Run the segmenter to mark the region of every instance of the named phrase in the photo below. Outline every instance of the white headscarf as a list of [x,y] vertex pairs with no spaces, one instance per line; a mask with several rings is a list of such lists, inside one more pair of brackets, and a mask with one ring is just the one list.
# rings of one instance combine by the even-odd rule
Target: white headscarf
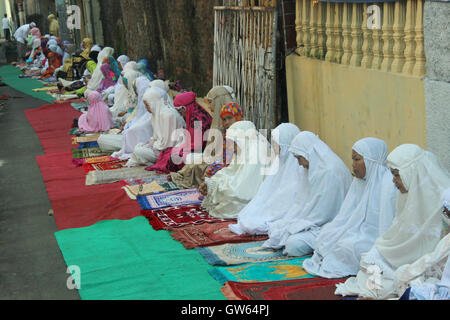
[[315,241],[315,251],[312,258],[305,261],[303,266],[309,273],[327,278],[340,278],[352,275],[356,275],[359,269],[361,254],[367,252],[371,249],[379,235],[380,196],[384,177],[388,170],[385,164],[388,153],[387,146],[384,141],[374,138],[365,138],[355,143],[353,150],[363,157],[366,168],[366,174],[364,179],[354,178],[352,183],[338,214],[331,222],[322,227],[319,235]]
[[85,97],[87,97],[91,91],[96,91],[100,83],[103,78],[103,74],[101,70],[101,66],[103,65],[104,58],[105,59],[110,56],[113,56],[114,52],[114,49],[109,47],[105,47],[99,54],[97,60],[97,65],[93,73],[91,78],[88,83],[86,92],[85,93]]
[[[269,240],[265,242],[264,247],[279,248],[284,247],[287,239],[292,235],[305,231],[312,230],[318,234],[321,227],[332,220],[338,212],[344,200],[352,180],[352,177],[348,169],[339,157],[322,141],[314,133],[303,131],[293,141],[290,148],[290,152],[297,156],[302,156],[309,161],[309,169],[306,171],[307,179],[303,179],[300,196],[297,200],[296,205],[291,208],[281,219],[269,224]],[[313,248],[315,243],[307,243]]]
[[151,120],[153,128],[152,148],[158,151],[162,151],[168,148],[173,147],[179,142],[173,134],[175,130],[185,128],[185,121],[178,112],[169,106],[169,101],[167,93],[163,90],[158,88],[151,88],[145,92],[143,99],[149,106],[152,114],[152,118]]
[[140,120],[140,119],[148,113],[145,107],[145,105],[143,101],[143,97],[145,93],[149,88],[149,84],[150,82],[147,77],[143,76],[139,76],[135,81],[135,86],[137,94],[137,106],[135,110],[133,118],[128,121],[126,127],[125,125],[124,131],[125,131],[133,126],[133,124]]
[[[137,106],[137,99],[136,94],[134,91],[133,84],[136,79],[142,75],[140,72],[136,71],[132,68],[127,68],[129,69],[124,69],[123,74],[127,79],[129,88],[123,83],[115,93],[115,98],[113,108],[112,106],[111,111],[116,119],[119,114],[127,111],[132,108]],[[129,63],[128,62],[127,67]]]
[[376,249],[389,264],[396,268],[413,262],[422,256],[434,250],[442,235],[442,220],[441,216],[442,206],[441,195],[444,190],[450,187],[450,177],[447,171],[443,168],[434,154],[429,151],[425,151],[416,145],[406,144],[395,149],[388,157],[388,166],[398,170],[403,183],[408,193],[399,195],[397,203],[396,216],[390,229],[376,241]]
[[[268,159],[264,156],[269,154],[270,146],[266,139],[258,133],[254,124],[249,121],[240,121],[233,124],[227,131],[227,139],[234,142],[240,147],[240,154],[234,154],[230,165],[217,173],[211,178],[206,178],[206,182],[208,189],[208,193],[203,202],[203,207],[208,211],[211,216],[220,218],[231,219],[236,218],[238,214],[253,198],[257,193],[265,178],[264,169]],[[260,155],[259,159],[256,158]]]
[[99,45],[95,45],[91,48],[90,52],[100,52],[102,50],[100,46]]
[[294,203],[298,193],[303,191],[300,189],[301,179],[304,174],[303,169],[298,163],[297,159],[289,152],[289,148],[293,140],[300,132],[299,128],[293,124],[285,123],[280,125],[275,129],[279,133],[273,136],[274,140],[280,147],[280,154],[278,157],[278,162],[274,163],[274,166],[278,165],[278,171],[274,174],[267,177],[262,184],[257,194],[244,209],[239,212],[237,224],[228,226],[231,231],[238,234],[257,234],[255,235],[267,234],[268,230],[268,222],[278,219],[280,214],[285,213]]
[[[149,86],[152,88],[155,87],[159,88],[163,90],[167,93],[169,92],[170,88],[167,82],[163,81],[164,80],[156,79],[158,80],[151,81]],[[175,108],[173,105],[174,102],[171,96],[169,94],[168,96],[169,102],[169,106]]]
[[135,117],[127,123],[122,134],[123,137],[121,150],[111,155],[115,158],[123,160],[130,159],[135,148],[138,143],[148,143],[153,136],[153,129],[151,121],[152,115],[147,112],[143,99],[145,92],[151,89],[148,86],[149,82],[148,78],[144,76],[141,76],[136,79],[136,90],[138,94],[138,105]]

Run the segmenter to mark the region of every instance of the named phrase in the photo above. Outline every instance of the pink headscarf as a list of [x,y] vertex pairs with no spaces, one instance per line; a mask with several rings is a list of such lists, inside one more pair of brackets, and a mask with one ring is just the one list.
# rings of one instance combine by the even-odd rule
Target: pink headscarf
[[103,132],[108,131],[112,128],[114,124],[112,115],[107,105],[102,99],[101,95],[96,91],[92,91],[88,96],[89,106],[87,114],[83,114],[78,121],[79,130],[83,132]]
[[40,31],[39,29],[35,27],[36,28],[32,28],[30,32],[31,33],[33,37],[40,39],[41,35]]

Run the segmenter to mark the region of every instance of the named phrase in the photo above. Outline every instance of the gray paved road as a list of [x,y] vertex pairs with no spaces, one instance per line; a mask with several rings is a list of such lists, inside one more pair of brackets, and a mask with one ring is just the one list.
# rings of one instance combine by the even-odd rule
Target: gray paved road
[[46,103],[25,95],[9,87],[0,87],[0,95],[7,94],[25,98],[8,100],[0,109],[0,286],[0,299],[5,300],[29,299],[62,300],[80,299],[77,291],[67,289],[66,284],[67,279],[66,266],[54,236],[56,229],[54,218],[48,215],[51,205],[35,157],[44,153],[37,136],[24,115],[24,110],[41,106]]

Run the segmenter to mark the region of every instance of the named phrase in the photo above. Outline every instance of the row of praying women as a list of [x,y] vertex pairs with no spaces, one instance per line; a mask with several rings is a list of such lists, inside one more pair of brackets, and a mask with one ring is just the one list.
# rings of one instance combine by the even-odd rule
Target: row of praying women
[[264,247],[282,251],[285,255],[297,257],[309,256],[302,265],[309,274],[326,278],[351,278],[337,287],[336,294],[376,299],[399,298],[409,286],[411,298],[448,296],[450,266],[445,268],[450,250],[450,241],[443,223],[441,195],[450,187],[450,176],[432,153],[414,145],[401,145],[388,155],[387,143],[377,138],[365,138],[356,142],[351,150],[353,175],[340,158],[314,133],[300,130],[296,125],[287,123],[281,124],[272,133],[272,144],[258,131],[253,123],[245,120],[244,112],[238,104],[232,88],[224,86],[214,87],[205,98],[207,108],[201,107],[194,92],[184,92],[171,99],[167,82],[156,80],[145,64],[132,61],[123,56],[115,60],[113,48],[104,48],[98,56],[98,62],[85,91],[90,105],[87,113],[78,120],[80,130],[86,132],[102,132],[98,142],[103,151],[113,152],[113,157],[128,161],[127,166],[145,166],[147,170],[165,174],[181,188],[198,188],[203,196],[202,206],[212,217],[238,220],[228,228],[236,234],[269,235]]

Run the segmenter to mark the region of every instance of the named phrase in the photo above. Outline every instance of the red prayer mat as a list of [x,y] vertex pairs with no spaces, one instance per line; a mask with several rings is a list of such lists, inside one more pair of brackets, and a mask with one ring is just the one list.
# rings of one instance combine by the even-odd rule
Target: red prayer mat
[[206,211],[202,210],[200,206],[190,205],[192,206],[178,207],[172,207],[156,210],[142,210],[141,212],[149,221],[149,222],[155,230],[170,230],[183,227],[190,225],[198,225],[206,223],[210,223],[225,222],[225,220],[211,217]]
[[228,220],[227,222],[211,223],[196,225],[192,225],[176,229],[172,229],[175,231],[171,235],[174,239],[182,243],[186,249],[192,249],[196,247],[201,247],[214,246],[229,243],[237,243],[257,241],[263,241],[269,238],[266,236],[259,236],[239,235],[235,234],[229,230],[228,225],[236,223],[237,222]]
[[25,116],[37,134],[44,150],[45,154],[64,152],[71,149],[73,147],[71,139],[67,137],[67,131],[72,125],[74,119],[79,117],[81,113],[74,110],[68,102],[64,104],[48,104],[36,109],[25,110]]
[[300,279],[283,281],[251,283],[228,282],[222,287],[221,291],[228,300],[339,300],[343,297],[334,295],[336,288],[336,284],[345,282],[348,278],[338,279],[310,278],[308,279]]
[[[72,152],[68,151],[63,153],[40,156],[36,158],[41,171],[52,206],[55,220],[58,230],[85,227],[90,226],[100,221],[117,219],[122,220],[128,220],[140,216],[140,208],[137,202],[130,200],[121,188],[120,183],[115,183],[90,186],[85,186],[85,174],[83,168],[79,167],[75,167],[72,163]],[[63,136],[70,142],[67,135]]]
[[85,173],[89,173],[91,171],[102,171],[113,170],[122,169],[126,166],[127,160],[112,160],[105,162],[91,163],[87,163],[83,164],[83,167],[85,171]]

